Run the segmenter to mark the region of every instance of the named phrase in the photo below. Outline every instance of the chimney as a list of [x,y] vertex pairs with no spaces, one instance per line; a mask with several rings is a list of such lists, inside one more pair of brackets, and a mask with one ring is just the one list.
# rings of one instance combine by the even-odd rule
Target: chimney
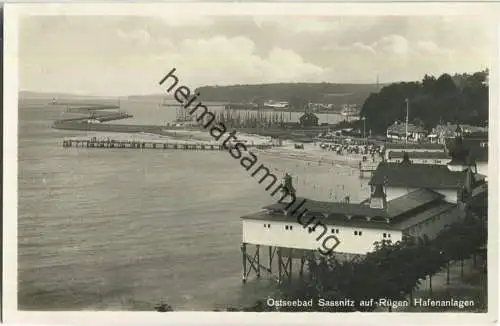
[[464,187],[469,194],[471,194],[475,184],[475,177],[471,167],[469,167],[466,171],[465,178]]
[[410,157],[409,159],[409,155],[406,151],[404,152],[403,153],[403,158],[401,164],[411,164]]

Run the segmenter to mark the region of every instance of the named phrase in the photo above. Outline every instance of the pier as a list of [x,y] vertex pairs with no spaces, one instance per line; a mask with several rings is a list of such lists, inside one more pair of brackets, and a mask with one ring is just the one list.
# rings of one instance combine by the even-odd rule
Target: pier
[[[209,151],[217,151],[226,150],[228,149],[221,144],[211,144],[195,142],[180,143],[178,142],[144,141],[121,140],[101,139],[91,138],[93,139],[64,139],[62,142],[62,148],[79,148],[124,149],[152,149],[175,150],[186,150]],[[247,144],[246,148],[265,149],[269,149],[276,146],[269,144]]]

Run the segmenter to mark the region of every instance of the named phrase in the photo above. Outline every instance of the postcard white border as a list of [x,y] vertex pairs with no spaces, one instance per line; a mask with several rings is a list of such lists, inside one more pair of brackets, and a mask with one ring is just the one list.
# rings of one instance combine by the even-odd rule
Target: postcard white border
[[350,324],[380,324],[384,323],[423,324],[466,324],[491,323],[497,320],[498,290],[498,234],[498,204],[500,197],[498,190],[498,145],[499,134],[497,124],[499,103],[498,89],[500,85],[498,77],[499,70],[498,59],[500,52],[498,47],[500,30],[496,29],[491,63],[490,94],[489,208],[488,277],[488,314],[426,313],[299,313],[185,312],[162,313],[152,312],[30,312],[17,310],[17,158],[18,94],[18,20],[20,15],[126,15],[157,16],[160,11],[174,15],[266,15],[271,16],[278,15],[323,16],[354,15],[361,16],[384,15],[426,16],[431,15],[477,15],[499,22],[500,4],[488,3],[355,3],[153,3],[102,3],[16,4],[8,3],[4,5],[4,123],[3,208],[4,223],[3,254],[3,322],[13,323],[86,324],[106,324],[117,323],[138,324],[171,322],[179,325],[222,324],[232,325],[237,324],[281,324],[306,325],[331,323]]

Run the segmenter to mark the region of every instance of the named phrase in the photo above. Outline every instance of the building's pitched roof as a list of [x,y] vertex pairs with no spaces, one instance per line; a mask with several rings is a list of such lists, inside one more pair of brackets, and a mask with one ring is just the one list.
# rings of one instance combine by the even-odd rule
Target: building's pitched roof
[[427,204],[438,201],[444,198],[444,195],[441,194],[429,189],[418,189],[402,196],[394,199],[388,202],[387,207],[388,215],[393,218]]
[[464,134],[481,132],[482,133],[487,133],[489,128],[476,126],[468,125],[446,124],[448,125],[437,125],[435,129],[432,131],[441,136],[448,137],[454,137],[456,129],[457,129],[459,125],[461,129]]
[[[477,161],[488,161],[488,138],[476,137],[464,137],[462,140],[462,146],[468,150],[471,158]],[[455,143],[455,139],[449,138],[446,143],[446,145],[450,152],[454,150],[456,145]]]
[[406,127],[409,133],[425,133],[426,131],[423,127],[414,125],[414,124],[409,123],[407,128],[405,124],[406,123],[395,122],[395,123],[387,128],[387,132],[392,133],[405,135],[406,129]]
[[405,230],[411,227],[419,224],[425,221],[434,216],[439,215],[449,210],[458,208],[457,206],[451,203],[446,202],[442,201],[434,206],[428,209],[413,215],[405,219],[400,220],[393,224],[395,229]]
[[[398,198],[392,200],[387,203],[387,209],[381,209],[371,208],[365,203],[349,204],[345,203],[316,201],[303,198],[298,198],[288,210],[295,214],[284,215],[285,203],[277,203],[263,207],[265,211],[247,215],[240,217],[244,219],[283,221],[298,221],[301,212],[308,211],[300,220],[304,223],[314,216],[316,221],[331,225],[371,228],[378,229],[401,229],[403,221],[419,216],[430,210],[432,211],[436,206],[441,207],[446,204],[443,200],[444,196],[438,193],[428,189],[419,189]],[[367,217],[374,218],[369,221],[365,219]],[[420,211],[412,214],[416,210]]]
[[449,170],[447,166],[443,165],[417,164],[405,164],[381,162],[375,171],[369,183],[370,185],[383,184],[393,187],[424,188],[435,189],[457,189],[465,183],[465,172],[453,172]]
[[445,146],[441,144],[425,143],[406,143],[408,144],[402,143],[389,143],[385,145],[385,146],[387,150],[391,149],[423,149],[436,150],[440,150],[445,151]]
[[[425,189],[421,189],[408,194],[388,202],[388,206],[386,210],[382,209],[374,209],[365,204],[348,204],[325,202],[321,202],[308,200],[301,206],[300,213],[306,207],[309,211],[305,216],[299,219],[301,214],[285,215],[283,209],[284,204],[275,204],[264,207],[267,210],[247,215],[240,217],[243,219],[260,220],[267,221],[298,222],[304,224],[311,220],[311,217],[315,217],[313,221],[308,223],[316,224],[318,221],[328,225],[369,228],[372,229],[384,229],[403,230],[409,226],[413,225],[424,219],[438,214],[455,205],[443,201],[444,196],[433,191]],[[290,212],[301,203],[304,198],[299,198],[289,210]],[[373,219],[369,221],[363,217],[385,217],[382,219]],[[355,216],[360,216],[364,218],[360,218],[353,217],[349,220],[346,215],[352,215],[353,212]],[[411,213],[417,209],[417,212]]]
[[[410,159],[446,159],[451,157],[445,152],[432,152],[428,151],[430,152],[407,152]],[[399,151],[401,150],[395,151],[392,150],[388,152],[389,159],[396,159],[403,158],[405,151]]]
[[[383,230],[388,229],[399,230],[396,226],[383,220],[376,220],[368,221],[365,219],[355,219],[349,220],[345,218],[338,218],[338,216],[326,216],[317,215],[314,220],[310,222],[312,227],[319,221],[324,224],[330,226],[336,226],[357,227]],[[279,222],[297,222],[304,224],[308,222],[309,218],[307,216],[298,221],[298,217],[293,215],[291,216],[280,213],[274,213],[265,211],[249,214],[241,217],[241,219],[248,220],[257,220]]]
[[[293,205],[291,205],[288,211],[293,211],[305,200],[304,204],[299,207],[301,211],[307,209],[312,214],[335,214],[357,216],[380,217],[387,217],[387,211],[383,209],[370,208],[368,205],[357,203],[328,202],[322,201],[318,201],[302,198],[297,198]],[[276,203],[262,208],[276,211],[283,211],[288,204],[282,203]]]

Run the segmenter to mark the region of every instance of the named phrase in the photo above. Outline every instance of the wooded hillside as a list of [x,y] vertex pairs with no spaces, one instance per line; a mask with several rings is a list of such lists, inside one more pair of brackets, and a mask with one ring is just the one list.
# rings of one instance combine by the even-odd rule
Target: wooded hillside
[[200,98],[204,101],[243,102],[250,101],[257,103],[267,101],[265,100],[289,101],[290,105],[300,107],[309,101],[314,102],[340,105],[345,104],[353,104],[362,105],[365,100],[371,92],[377,92],[377,84],[343,84],[321,83],[280,83],[278,84],[244,85],[222,86],[206,86],[198,88],[197,91],[201,94]]
[[373,133],[385,133],[386,128],[396,120],[404,121],[406,114],[405,98],[409,98],[409,121],[414,123],[423,125],[429,129],[441,122],[450,122],[477,125],[486,125],[488,118],[488,70],[469,74],[457,74],[453,76],[446,74],[436,77],[427,75],[419,82],[408,82],[396,83],[383,87],[380,92],[370,94],[362,106],[361,115],[365,117],[367,129],[371,129]]

